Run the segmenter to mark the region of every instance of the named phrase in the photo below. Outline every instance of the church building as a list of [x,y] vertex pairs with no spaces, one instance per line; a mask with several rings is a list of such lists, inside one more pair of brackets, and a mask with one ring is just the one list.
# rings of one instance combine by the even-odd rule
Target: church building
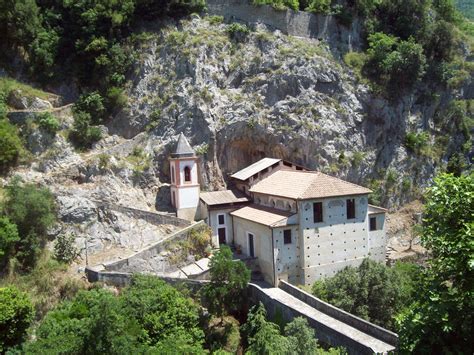
[[284,280],[296,285],[311,285],[315,280],[332,275],[346,266],[358,266],[366,256],[384,263],[386,246],[385,221],[385,209],[368,204],[369,189],[280,159],[264,158],[231,175],[230,185],[236,188],[222,191],[200,192],[198,180],[197,158],[185,137],[181,133],[176,151],[170,158],[171,190],[172,203],[176,208],[178,217],[189,219],[204,219],[213,231],[213,242],[216,247],[222,244],[231,245],[246,258],[254,259],[266,282],[276,286],[279,280]]

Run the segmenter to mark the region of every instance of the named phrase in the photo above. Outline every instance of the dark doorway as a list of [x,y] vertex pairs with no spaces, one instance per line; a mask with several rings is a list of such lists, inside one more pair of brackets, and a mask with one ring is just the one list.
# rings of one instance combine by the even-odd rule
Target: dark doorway
[[226,244],[226,228],[218,228],[219,245],[220,244]]
[[254,257],[255,256],[254,251],[254,235],[250,233],[248,233],[248,239],[249,251],[249,255],[250,257]]

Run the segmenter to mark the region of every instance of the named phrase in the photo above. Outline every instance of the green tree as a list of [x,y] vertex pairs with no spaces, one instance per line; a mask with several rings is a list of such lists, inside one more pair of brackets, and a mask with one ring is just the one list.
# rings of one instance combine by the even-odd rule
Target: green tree
[[417,270],[417,266],[390,268],[367,258],[366,257],[358,268],[348,267],[340,271],[333,277],[318,281],[313,284],[312,293],[316,296],[328,302],[353,314],[368,320],[376,324],[393,330],[395,326],[394,317],[412,302],[416,289],[415,285],[418,280],[413,278],[416,273],[413,269]]
[[19,177],[14,179],[5,188],[4,214],[17,226],[20,239],[16,244],[15,249],[15,255],[24,269],[28,269],[34,266],[41,250],[47,240],[47,231],[56,221],[56,208],[53,196],[48,188],[40,188],[33,184],[21,184]]
[[92,144],[100,140],[102,135],[99,128],[91,125],[91,118],[90,114],[82,111],[77,111],[73,112],[74,118],[73,128],[70,134],[70,138],[77,148],[81,149],[90,148]]
[[416,302],[398,318],[400,341],[400,347],[402,351],[421,353],[439,352],[444,353],[470,353],[474,347],[474,341],[472,334],[474,327],[474,251],[473,235],[474,225],[474,174],[456,177],[449,174],[442,174],[434,179],[433,185],[427,192],[421,239],[422,243],[432,254],[428,267],[424,272],[422,290],[419,294]]
[[232,256],[232,252],[228,246],[222,246],[212,257],[210,263],[210,283],[203,289],[205,298],[209,304],[210,311],[218,316],[222,316],[226,310],[231,311],[237,311],[243,302],[243,298],[246,290],[247,285],[250,279],[250,271],[242,261],[233,261]]
[[16,244],[20,239],[18,233],[17,226],[11,222],[7,217],[0,217],[0,267],[4,267],[12,254],[14,253],[14,249]]
[[285,354],[290,352],[290,341],[280,333],[279,326],[266,320],[267,314],[262,302],[257,306],[252,307],[248,314],[247,321],[243,327],[243,329],[248,339],[248,343],[249,345],[247,350],[249,354]]
[[423,75],[425,71],[426,61],[422,46],[415,42],[413,38],[404,40],[379,32],[368,36],[369,46],[367,53],[367,60],[363,68],[363,72],[377,83],[388,90],[398,91],[401,89],[410,89]]
[[64,263],[69,264],[73,261],[78,257],[80,253],[79,253],[75,243],[76,238],[74,234],[62,234],[57,237],[54,244],[54,258],[58,261]]
[[121,302],[109,291],[102,289],[94,289],[90,291],[80,291],[72,301],[63,302],[54,310],[48,313],[37,330],[37,337],[36,341],[26,344],[24,351],[28,354],[40,354],[44,353],[63,354],[120,354],[143,353],[149,347],[140,343],[139,339],[144,336],[143,331],[134,318],[129,316],[123,309]]
[[125,289],[122,295],[122,300],[126,308],[144,329],[147,337],[147,341],[152,345],[168,346],[174,342],[173,337],[179,335],[179,343],[185,347],[202,347],[204,336],[203,332],[199,327],[199,313],[198,308],[190,298],[185,297],[177,290],[156,277],[152,276],[139,275],[135,275],[132,280],[131,285]]
[[12,286],[0,288],[0,353],[4,353],[9,348],[20,344],[25,339],[27,330],[33,320],[34,310],[31,302],[27,294],[18,290],[15,286]]
[[34,40],[39,29],[41,29],[41,23],[39,15],[39,9],[35,0],[0,0],[0,33],[2,33],[2,45],[6,45],[11,48],[14,47],[24,47],[26,50],[26,46]]
[[291,322],[286,325],[284,329],[285,336],[286,336],[290,343],[290,349],[297,349],[298,354],[305,355],[309,355],[316,354],[318,349],[318,345],[315,337],[315,333],[313,329],[309,327],[308,323],[306,319],[302,317],[297,317]]
[[6,120],[0,117],[0,173],[4,173],[12,166],[16,164],[23,150],[23,145],[18,135],[17,129]]

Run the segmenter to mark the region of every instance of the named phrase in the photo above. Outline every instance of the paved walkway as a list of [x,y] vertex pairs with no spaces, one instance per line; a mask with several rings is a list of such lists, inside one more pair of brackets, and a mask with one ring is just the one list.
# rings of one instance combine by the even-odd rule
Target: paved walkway
[[270,297],[284,304],[311,319],[326,326],[343,335],[348,337],[361,344],[373,350],[374,353],[387,353],[395,350],[395,347],[361,331],[317,310],[304,302],[294,297],[288,293],[278,288],[269,288],[261,287],[261,290]]

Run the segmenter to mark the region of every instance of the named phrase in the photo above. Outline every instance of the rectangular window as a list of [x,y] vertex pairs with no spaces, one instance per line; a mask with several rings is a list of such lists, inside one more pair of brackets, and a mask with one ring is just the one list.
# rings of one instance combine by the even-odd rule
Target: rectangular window
[[369,224],[369,229],[370,231],[374,231],[378,229],[377,228],[376,217],[370,217]]
[[355,219],[355,200],[353,199],[348,199],[346,200],[347,214],[347,219]]
[[224,214],[220,214],[219,216],[218,214],[218,224],[220,225],[224,225],[225,223],[225,218]]
[[324,222],[323,221],[323,209],[322,202],[315,202],[317,203],[313,203],[313,215],[314,223]]
[[292,232],[291,234],[291,229],[286,229],[288,230],[284,230],[284,244],[291,244],[292,240],[291,241]]

